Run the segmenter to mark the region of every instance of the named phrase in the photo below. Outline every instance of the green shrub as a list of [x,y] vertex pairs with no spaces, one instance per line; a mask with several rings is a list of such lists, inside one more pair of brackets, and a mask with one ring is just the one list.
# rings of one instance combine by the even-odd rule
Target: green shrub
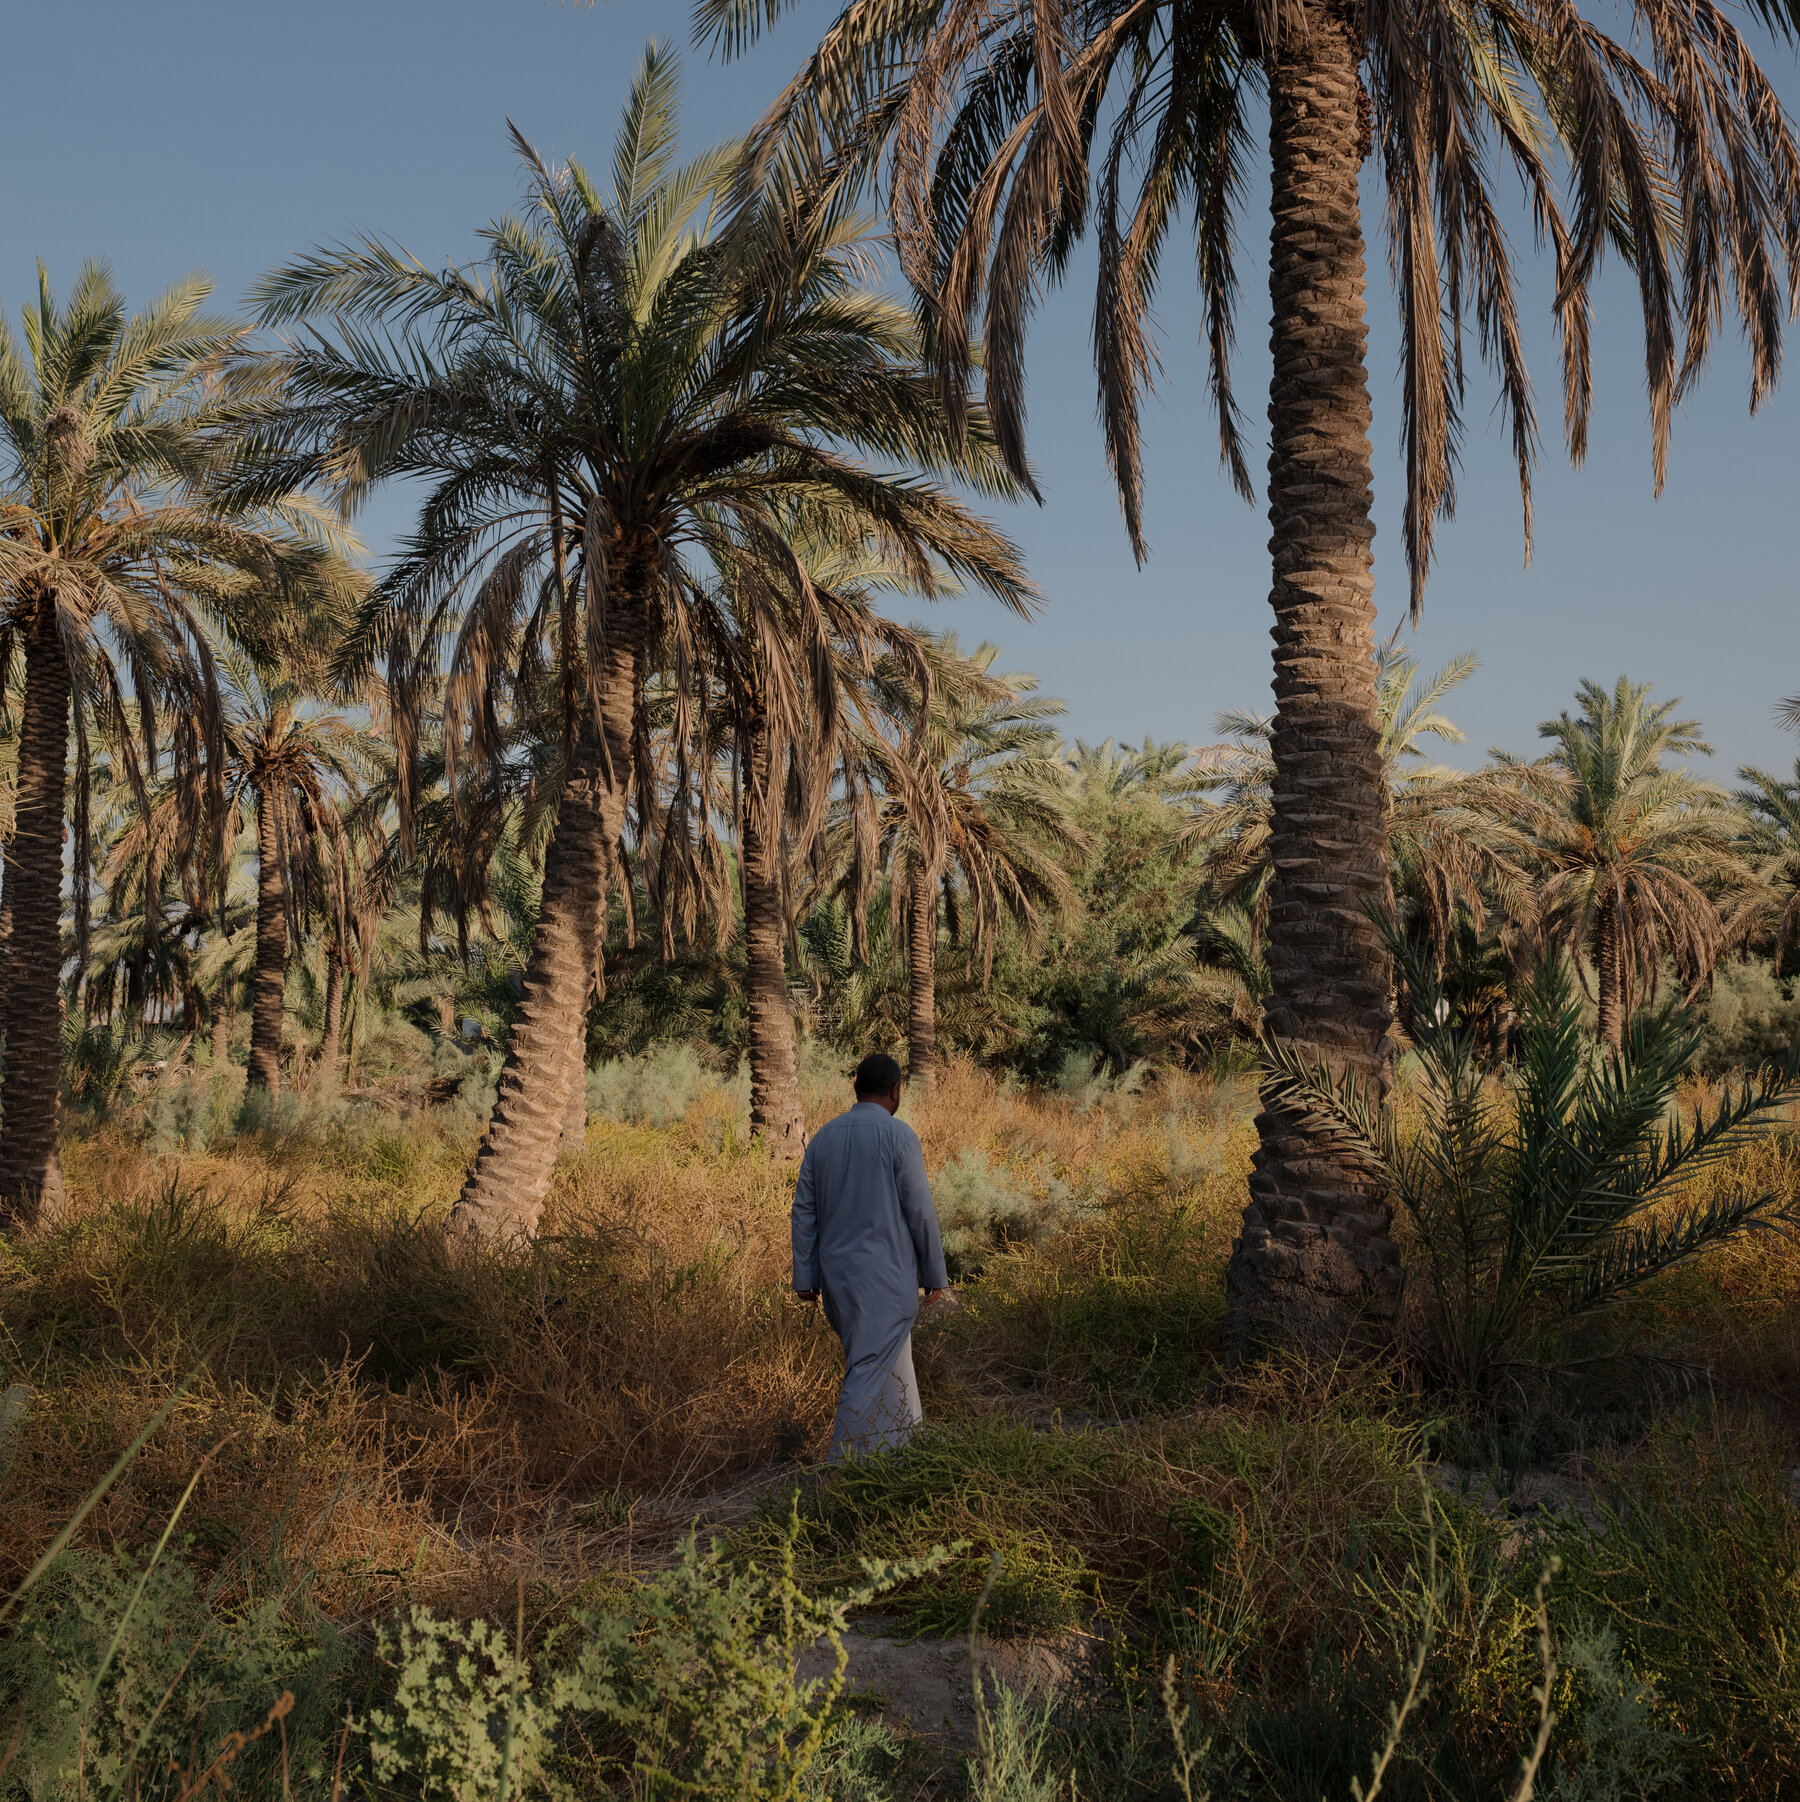
[[1788,1793],[1800,1777],[1800,1653],[1794,1625],[1800,1609],[1800,1519],[1773,1449],[1738,1435],[1720,1436],[1694,1428],[1661,1433],[1617,1475],[1613,1493],[1595,1525],[1575,1518],[1559,1523],[1549,1541],[1565,1567],[1558,1591],[1562,1610],[1582,1633],[1616,1639],[1622,1666],[1639,1675],[1638,1712],[1670,1729],[1669,1745],[1649,1748],[1659,1759],[1677,1743],[1684,1786],[1746,1796]]
[[704,1064],[695,1048],[684,1041],[659,1045],[640,1056],[604,1061],[587,1072],[587,1092],[590,1115],[608,1120],[662,1128],[679,1119],[703,1094],[727,1092],[747,1115],[748,1078],[723,1079]]
[[1691,1010],[1698,1032],[1697,1069],[1708,1076],[1723,1075],[1788,1057],[1800,1044],[1800,999],[1794,979],[1778,980],[1770,964],[1760,959],[1733,959],[1717,966],[1710,993]]
[[53,1802],[66,1798],[129,1795],[136,1802],[185,1796],[201,1772],[223,1759],[233,1786],[248,1794],[278,1793],[282,1770],[302,1793],[324,1776],[333,1750],[335,1688],[344,1663],[342,1643],[326,1622],[313,1621],[301,1632],[277,1598],[229,1607],[181,1561],[85,1552],[65,1554],[37,1585],[0,1647],[0,1714],[18,1733],[5,1792]]
[[1395,1105],[1376,1101],[1352,1072],[1339,1077],[1275,1040],[1267,1048],[1270,1089],[1375,1177],[1412,1220],[1432,1287],[1441,1374],[1477,1393],[1512,1386],[1555,1329],[1606,1308],[1659,1275],[1748,1232],[1800,1225],[1794,1196],[1748,1189],[1694,1201],[1681,1197],[1682,1184],[1773,1122],[1794,1089],[1795,1071],[1771,1066],[1688,1121],[1668,1118],[1697,1042],[1673,1009],[1636,1017],[1618,1054],[1600,1052],[1583,1035],[1581,1001],[1566,960],[1551,957],[1538,968],[1521,1008],[1522,1036],[1509,1094],[1496,1094],[1482,1062],[1479,1037],[1454,1015],[1429,964],[1404,939],[1389,936],[1409,996],[1417,1049],[1416,1128]]
[[996,1168],[984,1147],[972,1146],[961,1151],[933,1177],[932,1191],[947,1261],[953,1277],[960,1279],[980,1268],[988,1253],[1018,1244],[1042,1244],[1075,1217],[1081,1203],[1066,1183],[1052,1173],[1031,1184],[1014,1171]]
[[[845,1763],[834,1725],[847,1659],[841,1640],[850,1610],[936,1567],[947,1553],[899,1564],[866,1563],[861,1581],[826,1599],[809,1596],[795,1579],[795,1521],[780,1542],[775,1568],[730,1565],[719,1543],[703,1551],[689,1538],[672,1568],[607,1606],[577,1611],[572,1626],[553,1636],[533,1669],[492,1625],[443,1621],[418,1607],[397,1633],[383,1634],[381,1651],[396,1673],[392,1704],[371,1711],[365,1724],[373,1770],[383,1783],[421,1797],[476,1802],[540,1794],[571,1795],[584,1774],[604,1781],[628,1777],[637,1795],[788,1802],[816,1794],[822,1774]],[[795,1659],[823,1638],[836,1655],[830,1678],[800,1678]]]

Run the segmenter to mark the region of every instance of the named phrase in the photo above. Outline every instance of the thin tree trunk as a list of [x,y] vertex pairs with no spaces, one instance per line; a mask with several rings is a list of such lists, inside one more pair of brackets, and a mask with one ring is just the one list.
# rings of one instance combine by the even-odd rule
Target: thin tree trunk
[[797,1158],[805,1151],[807,1135],[799,1088],[793,1016],[789,1005],[785,958],[785,921],[778,867],[779,838],[765,819],[765,811],[778,805],[770,792],[766,735],[759,729],[752,737],[748,791],[744,799],[742,857],[745,919],[752,1134],[779,1156]]
[[929,1088],[935,1080],[935,962],[938,919],[938,890],[934,873],[915,853],[909,857],[910,904],[908,910],[909,1039],[909,1082],[918,1087]]
[[338,1065],[344,983],[343,964],[335,946],[329,946],[326,953],[327,968],[323,1034],[319,1056],[320,1069],[328,1082],[335,1081]]
[[[1365,909],[1390,905],[1383,780],[1375,712],[1370,423],[1365,356],[1364,249],[1357,194],[1363,143],[1356,45],[1336,15],[1313,5],[1304,41],[1288,30],[1270,76],[1272,192],[1270,470],[1276,692],[1267,1030],[1305,1055],[1354,1072],[1378,1095],[1388,1084],[1390,962]],[[1228,1269],[1227,1355],[1236,1361],[1267,1337],[1319,1348],[1341,1346],[1349,1333],[1388,1331],[1397,1310],[1400,1274],[1388,1202],[1356,1166],[1293,1116],[1264,1106],[1243,1228]]]
[[[567,580],[565,527],[557,469],[553,457],[546,464],[547,499],[551,533],[553,574],[558,600],[560,690],[563,752],[569,758],[581,726],[580,692],[583,673],[578,641],[579,625],[576,594]],[[558,1150],[564,1155],[579,1155],[585,1148],[588,1119],[585,1048],[586,1005],[572,1050],[565,1107]],[[596,975],[603,955],[605,891],[604,861],[597,891],[594,960]],[[604,845],[617,841],[605,839],[605,812],[603,808],[601,829]]]
[[248,1085],[265,1089],[272,1103],[279,1102],[280,1063],[285,1007],[285,986],[288,937],[281,867],[273,810],[259,793],[257,807],[258,876],[255,967],[252,982],[252,1025],[248,1067]]
[[215,1069],[223,1069],[229,1061],[229,1047],[231,1024],[231,994],[229,980],[222,978],[214,988],[210,1005],[212,1057]]
[[8,980],[3,998],[4,1085],[0,1092],[0,1223],[27,1224],[56,1216],[65,1199],[58,1156],[61,1017],[59,979],[62,960],[61,923],[70,676],[52,596],[39,599],[24,634],[25,692],[18,751],[14,836],[5,848],[3,885],[10,924]]
[[1615,901],[1609,897],[1602,900],[1597,912],[1596,941],[1598,1036],[1604,1046],[1615,1052],[1622,1048],[1625,1016],[1622,946]]
[[573,1084],[584,1085],[586,1010],[598,974],[608,848],[622,833],[634,766],[633,718],[646,625],[645,599],[654,570],[649,552],[618,561],[619,581],[607,623],[605,661],[598,682],[602,731],[584,731],[574,745],[553,839],[546,855],[543,895],[520,1011],[512,1030],[495,1107],[484,1140],[452,1215],[453,1228],[507,1241],[535,1231],[574,1106]]

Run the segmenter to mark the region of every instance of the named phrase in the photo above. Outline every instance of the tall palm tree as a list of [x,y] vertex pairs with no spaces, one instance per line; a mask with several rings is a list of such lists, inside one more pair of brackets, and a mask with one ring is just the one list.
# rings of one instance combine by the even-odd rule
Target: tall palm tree
[[365,730],[344,713],[319,711],[288,672],[260,670],[244,658],[228,654],[220,660],[230,679],[223,732],[227,794],[234,816],[253,815],[257,849],[256,924],[248,1082],[278,1100],[288,958],[301,942],[305,917],[316,902],[327,917],[329,936],[339,958],[352,933],[355,856],[344,813],[377,756]]
[[1611,692],[1586,679],[1577,688],[1578,710],[1541,723],[1539,733],[1556,747],[1542,763],[1528,764],[1502,756],[1499,761],[1518,776],[1520,820],[1541,867],[1539,904],[1545,935],[1590,954],[1596,975],[1599,1038],[1614,1053],[1622,1046],[1626,1023],[1638,1002],[1654,994],[1663,953],[1669,953],[1690,999],[1708,979],[1726,939],[1717,909],[1705,886],[1742,872],[1731,855],[1732,818],[1722,791],[1680,769],[1663,768],[1665,755],[1709,754],[1697,721],[1673,718],[1678,699],[1651,704],[1648,687],[1620,677]]
[[969,956],[989,976],[1001,923],[1010,919],[1030,934],[1074,904],[1073,886],[1059,857],[1085,842],[1070,820],[1068,786],[1053,721],[1064,711],[1061,701],[1035,694],[1036,678],[1027,672],[994,673],[999,646],[984,642],[965,657],[953,632],[919,635],[930,648],[928,687],[917,666],[886,658],[865,687],[835,859],[859,919],[865,916],[879,870],[888,871],[897,927],[907,946],[909,1080],[929,1087],[936,1072],[936,972],[942,913],[947,907],[954,937],[960,934],[960,910],[969,911]]
[[[1031,594],[1011,544],[937,484],[892,467],[954,477],[990,496],[1015,492],[982,415],[959,435],[920,365],[920,338],[903,307],[860,285],[865,224],[830,206],[760,200],[726,217],[714,203],[735,146],[676,165],[677,81],[669,56],[653,44],[632,87],[605,192],[575,163],[549,168],[519,139],[529,178],[526,214],[491,225],[482,264],[437,271],[376,240],[318,254],[270,275],[260,289],[264,322],[335,319],[341,332],[295,344],[281,368],[295,403],[287,433],[297,473],[334,472],[348,501],[379,479],[414,475],[429,484],[418,530],[371,605],[348,662],[385,650],[403,752],[416,732],[415,695],[442,658],[448,667],[446,740],[454,769],[498,754],[505,702],[560,746],[556,833],[547,858],[538,934],[490,1128],[457,1208],[459,1223],[508,1237],[536,1223],[579,1067],[582,1022],[598,965],[597,922],[633,801],[643,824],[658,810],[643,746],[647,683],[663,670],[683,694],[711,622],[706,574],[782,560],[783,521],[797,507],[827,537],[873,536],[926,593],[956,577],[1022,608]],[[798,659],[822,650],[827,629],[819,609],[805,611]]]
[[[255,404],[221,377],[223,360],[242,343],[243,329],[203,314],[209,284],[191,276],[133,317],[102,264],[88,264],[61,306],[41,269],[37,305],[24,310],[22,344],[0,320],[0,688],[20,652],[24,666],[15,830],[6,847],[3,885],[8,932],[4,993],[5,1083],[0,1140],[0,1220],[29,1222],[61,1203],[57,1116],[63,850],[73,740],[75,839],[86,844],[91,745],[106,742],[126,780],[145,788],[159,770],[159,723],[168,720],[174,770],[195,777],[218,752],[221,716],[207,627],[265,642],[293,611],[348,601],[350,576],[312,512],[251,465],[238,428]],[[86,960],[88,859],[75,858],[76,955]]]
[[[889,179],[900,259],[932,324],[934,349],[953,404],[974,380],[969,327],[981,318],[985,390],[1003,450],[1025,480],[1024,342],[1035,299],[1091,224],[1099,247],[1093,340],[1106,441],[1134,550],[1144,555],[1138,406],[1158,367],[1150,315],[1171,235],[1189,219],[1222,461],[1245,498],[1253,492],[1230,366],[1243,265],[1239,214],[1258,124],[1266,116],[1272,367],[1268,490],[1275,648],[1268,1031],[1380,1089],[1388,1062],[1390,962],[1370,919],[1389,901],[1375,681],[1372,489],[1361,164],[1375,156],[1400,307],[1406,546],[1413,616],[1420,611],[1437,519],[1453,505],[1468,322],[1500,388],[1525,503],[1539,443],[1498,178],[1504,164],[1522,182],[1553,263],[1568,452],[1585,455],[1590,405],[1590,297],[1607,248],[1632,265],[1642,310],[1655,482],[1661,489],[1672,408],[1702,366],[1728,293],[1751,346],[1753,405],[1773,384],[1800,238],[1800,153],[1779,100],[1733,20],[1703,0],[1632,0],[1630,34],[1609,35],[1572,0],[1539,5],[1244,0],[849,0],[755,134],[745,181]],[[1388,1205],[1369,1176],[1271,1095],[1231,1278],[1228,1340],[1235,1356],[1264,1331],[1337,1337],[1351,1317],[1392,1321],[1400,1286]],[[729,52],[743,48],[793,0],[701,0],[696,23]],[[1792,0],[1754,0],[1763,21],[1791,36]]]
[[1734,795],[1746,818],[1737,849],[1756,872],[1759,887],[1752,897],[1745,931],[1772,940],[1774,970],[1779,977],[1790,952],[1800,945],[1800,761],[1796,759],[1792,781],[1754,766],[1741,766],[1736,774],[1744,785]]
[[818,848],[835,774],[857,762],[853,703],[874,670],[924,672],[930,651],[918,636],[875,613],[869,591],[876,584],[904,587],[904,575],[864,544],[810,545],[796,532],[800,572],[830,612],[829,654],[793,671],[774,648],[771,628],[783,630],[788,644],[803,638],[788,615],[799,596],[787,570],[773,570],[774,592],[761,598],[739,592],[733,609],[744,654],[727,690],[741,868],[752,1130],[778,1151],[798,1156],[806,1143],[786,956],[794,925],[792,873]]

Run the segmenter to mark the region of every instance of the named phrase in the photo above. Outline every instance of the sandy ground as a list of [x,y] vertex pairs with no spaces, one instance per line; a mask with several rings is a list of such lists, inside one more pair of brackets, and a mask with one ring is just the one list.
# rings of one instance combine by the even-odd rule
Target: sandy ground
[[[974,1742],[975,1698],[967,1641],[899,1637],[899,1623],[890,1617],[864,1617],[845,1634],[847,1698],[879,1706],[888,1726],[938,1740],[947,1749],[965,1749]],[[1091,1641],[1075,1633],[1053,1639],[982,1642],[977,1655],[990,1702],[1002,1686],[1029,1697],[1056,1697],[1080,1687],[1087,1675]],[[836,1664],[829,1642],[822,1641],[799,1659],[798,1674],[803,1678],[829,1678]]]

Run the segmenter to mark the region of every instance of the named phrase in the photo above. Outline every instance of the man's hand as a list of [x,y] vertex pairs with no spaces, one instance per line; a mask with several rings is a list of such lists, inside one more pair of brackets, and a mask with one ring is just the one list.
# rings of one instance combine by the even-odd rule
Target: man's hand
[[950,1286],[923,1291],[923,1310],[929,1310],[941,1304],[946,1304],[953,1308],[961,1306]]
[[816,1302],[820,1296],[820,1291],[816,1289],[795,1291],[799,1299],[809,1303]]

